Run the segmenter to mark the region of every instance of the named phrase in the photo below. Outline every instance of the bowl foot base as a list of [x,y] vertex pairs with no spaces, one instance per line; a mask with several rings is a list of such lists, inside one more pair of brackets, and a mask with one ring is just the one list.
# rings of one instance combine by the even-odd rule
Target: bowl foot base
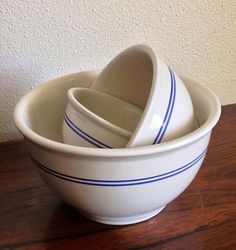
[[156,210],[146,213],[133,216],[121,217],[113,217],[99,216],[99,217],[89,214],[82,213],[82,215],[83,215],[89,219],[103,224],[114,225],[127,225],[136,223],[144,221],[149,219],[153,217],[162,211],[165,207],[165,206],[162,207]]

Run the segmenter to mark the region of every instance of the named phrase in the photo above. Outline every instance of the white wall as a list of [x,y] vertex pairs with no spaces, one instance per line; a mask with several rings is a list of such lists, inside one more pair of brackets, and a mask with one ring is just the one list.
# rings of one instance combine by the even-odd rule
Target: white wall
[[162,58],[168,63],[180,74],[184,74],[209,86],[220,98],[222,104],[235,103],[236,101],[236,0],[180,0],[176,1],[168,0],[107,0],[0,0],[0,141],[15,139],[18,135],[13,124],[12,115],[14,106],[17,100],[33,87],[47,80],[70,72],[103,67],[116,54],[128,46],[139,43],[144,43],[152,46],[159,51]]

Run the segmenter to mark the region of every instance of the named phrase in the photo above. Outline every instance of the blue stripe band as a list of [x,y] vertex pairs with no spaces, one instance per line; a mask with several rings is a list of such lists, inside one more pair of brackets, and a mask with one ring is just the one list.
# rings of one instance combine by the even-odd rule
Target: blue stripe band
[[160,143],[166,131],[171,118],[175,102],[176,94],[176,81],[174,73],[169,67],[169,71],[171,82],[171,86],[170,95],[166,112],[164,118],[163,123],[157,134],[156,138],[154,139],[153,144],[157,144]]
[[71,130],[72,130],[77,134],[83,139],[89,143],[99,148],[113,148],[99,141],[95,138],[91,136],[84,131],[82,130],[73,123],[70,119],[66,113],[64,119],[64,120]]
[[158,141],[158,143],[160,143],[167,129],[169,122],[171,118],[175,102],[176,92],[176,81],[173,71],[171,70],[172,79],[173,83],[173,100],[171,104],[170,111],[167,119],[166,124],[160,137]]
[[103,186],[127,186],[145,184],[162,180],[179,174],[183,172],[192,167],[204,157],[206,153],[207,149],[205,149],[200,155],[193,160],[187,164],[169,172],[162,174],[154,176],[137,179],[123,180],[98,180],[83,178],[76,177],[69,175],[64,174],[51,169],[43,165],[39,162],[36,160],[32,158],[32,159],[36,166],[37,166],[42,170],[52,175],[61,179],[76,183],[88,185]]

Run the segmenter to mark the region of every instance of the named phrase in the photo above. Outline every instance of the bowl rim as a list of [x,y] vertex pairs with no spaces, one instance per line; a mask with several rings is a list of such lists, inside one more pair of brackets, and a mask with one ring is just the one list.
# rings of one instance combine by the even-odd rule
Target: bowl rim
[[216,124],[220,117],[221,111],[221,106],[219,101],[216,95],[207,87],[193,80],[183,76],[181,78],[192,81],[197,85],[205,89],[208,93],[208,99],[211,99],[212,106],[210,112],[209,116],[205,122],[198,128],[192,132],[182,137],[169,141],[158,144],[131,148],[96,148],[82,147],[71,145],[65,144],[61,142],[54,141],[50,139],[44,137],[31,130],[27,125],[24,119],[24,114],[28,104],[30,104],[41,88],[44,88],[52,83],[61,79],[82,73],[93,74],[99,72],[99,70],[86,70],[88,71],[83,71],[65,75],[48,81],[36,87],[26,94],[20,99],[15,107],[14,112],[14,123],[18,129],[26,139],[40,146],[49,150],[56,151],[66,154],[95,157],[120,157],[143,156],[165,152],[169,151],[185,146],[198,140],[210,132],[211,130]]

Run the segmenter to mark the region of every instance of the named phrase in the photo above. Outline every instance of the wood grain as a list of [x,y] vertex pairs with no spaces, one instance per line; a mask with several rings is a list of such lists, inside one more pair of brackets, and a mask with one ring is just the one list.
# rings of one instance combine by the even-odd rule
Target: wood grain
[[79,215],[76,210],[61,201],[45,186],[31,162],[23,142],[14,142],[0,145],[0,249],[104,249],[236,249],[236,125],[236,104],[224,106],[220,121],[214,130],[206,158],[197,176],[187,190],[167,206],[165,210],[157,216],[147,221],[138,224],[127,226],[110,226],[93,222]]

